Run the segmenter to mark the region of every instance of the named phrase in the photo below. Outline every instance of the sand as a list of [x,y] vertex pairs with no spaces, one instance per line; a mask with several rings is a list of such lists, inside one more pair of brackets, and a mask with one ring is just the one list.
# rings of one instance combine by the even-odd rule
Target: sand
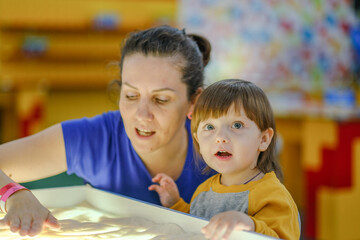
[[[86,202],[83,202],[71,208],[58,208],[50,209],[54,215],[59,221],[61,225],[61,230],[46,229],[35,238],[38,239],[111,239],[123,239],[129,240],[133,239],[140,240],[181,240],[185,239],[194,240],[202,240],[206,239],[201,234],[189,233],[183,230],[181,227],[174,223],[157,223],[139,216],[118,216],[96,209]],[[0,239],[6,239],[10,240],[15,239],[35,239],[28,237],[22,237],[17,234],[10,232],[7,227],[6,229],[0,229]],[[4,213],[0,213],[0,218],[4,217]]]

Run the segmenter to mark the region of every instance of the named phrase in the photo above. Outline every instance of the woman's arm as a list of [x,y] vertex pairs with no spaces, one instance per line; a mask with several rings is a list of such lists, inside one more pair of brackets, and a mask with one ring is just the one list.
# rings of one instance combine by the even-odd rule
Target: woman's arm
[[[46,227],[59,228],[60,226],[56,218],[52,215],[50,211],[44,207],[30,191],[21,190],[14,193],[6,200],[4,208],[7,212],[7,213],[3,219],[0,219],[0,228],[9,227],[9,230],[16,233],[17,232],[22,236],[34,236],[38,234]],[[13,182],[4,173],[0,171],[0,180],[3,182]]]
[[[57,124],[53,126],[33,135],[0,145],[0,168],[8,177],[17,182],[24,182],[36,180],[58,174],[67,170],[65,148],[63,137],[62,128],[60,124]],[[0,187],[1,187],[8,183],[10,180],[0,176]]]
[[[61,125],[57,124],[43,131],[31,136],[0,145],[0,188],[13,181],[22,182],[36,180],[63,172],[67,169],[65,149]],[[12,232],[17,232],[22,236],[34,236],[41,232],[44,226],[59,228],[59,224],[49,211],[43,206],[40,203],[30,191],[21,190],[11,195],[7,200],[5,206],[7,213],[4,219],[0,219],[0,226],[8,226]]]

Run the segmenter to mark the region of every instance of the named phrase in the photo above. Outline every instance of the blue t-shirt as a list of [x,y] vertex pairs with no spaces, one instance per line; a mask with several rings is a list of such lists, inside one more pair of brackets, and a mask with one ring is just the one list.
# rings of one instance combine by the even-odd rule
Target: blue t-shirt
[[[157,192],[147,190],[152,183],[151,177],[145,166],[140,158],[133,148],[124,128],[123,122],[119,111],[112,111],[90,118],[84,118],[76,120],[63,121],[62,126],[66,152],[68,174],[75,174],[94,187],[105,190],[126,195],[138,199],[156,204],[161,205]],[[192,138],[190,132],[190,121],[186,120],[186,126],[188,133],[188,150],[184,167],[180,176],[176,181],[181,196],[186,202],[190,202],[191,197],[198,185],[208,178],[212,174],[206,175],[202,174],[200,168],[195,165],[195,157],[198,156],[194,153]]]

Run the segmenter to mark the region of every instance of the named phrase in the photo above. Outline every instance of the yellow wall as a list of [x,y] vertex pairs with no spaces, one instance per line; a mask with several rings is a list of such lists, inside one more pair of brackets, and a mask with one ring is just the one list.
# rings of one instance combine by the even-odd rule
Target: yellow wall
[[[120,57],[120,49],[121,43],[127,33],[137,29],[142,29],[161,24],[176,25],[177,1],[173,0],[65,0],[59,1],[37,0],[0,0],[0,139],[0,143],[12,140],[22,135],[24,125],[30,121],[30,128],[29,133],[33,133],[48,126],[63,120],[87,116],[92,116],[117,107],[108,102],[106,90],[109,82],[119,78],[119,69],[117,63]],[[115,25],[110,29],[96,27],[95,19],[110,17]],[[36,106],[40,109],[40,118],[36,119],[31,115]]]

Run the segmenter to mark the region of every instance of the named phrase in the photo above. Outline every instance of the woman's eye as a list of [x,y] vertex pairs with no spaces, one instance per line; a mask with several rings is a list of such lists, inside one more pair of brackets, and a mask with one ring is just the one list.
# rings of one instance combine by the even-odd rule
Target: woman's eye
[[210,131],[208,130],[213,130],[214,128],[214,126],[210,124],[206,124],[204,127],[205,130]]
[[137,95],[126,95],[126,98],[129,100],[135,100],[137,97]]
[[163,104],[168,102],[170,100],[167,98],[155,98],[155,101],[158,103]]
[[241,129],[243,126],[243,124],[239,122],[235,122],[234,124],[233,122],[232,128],[239,129]]

